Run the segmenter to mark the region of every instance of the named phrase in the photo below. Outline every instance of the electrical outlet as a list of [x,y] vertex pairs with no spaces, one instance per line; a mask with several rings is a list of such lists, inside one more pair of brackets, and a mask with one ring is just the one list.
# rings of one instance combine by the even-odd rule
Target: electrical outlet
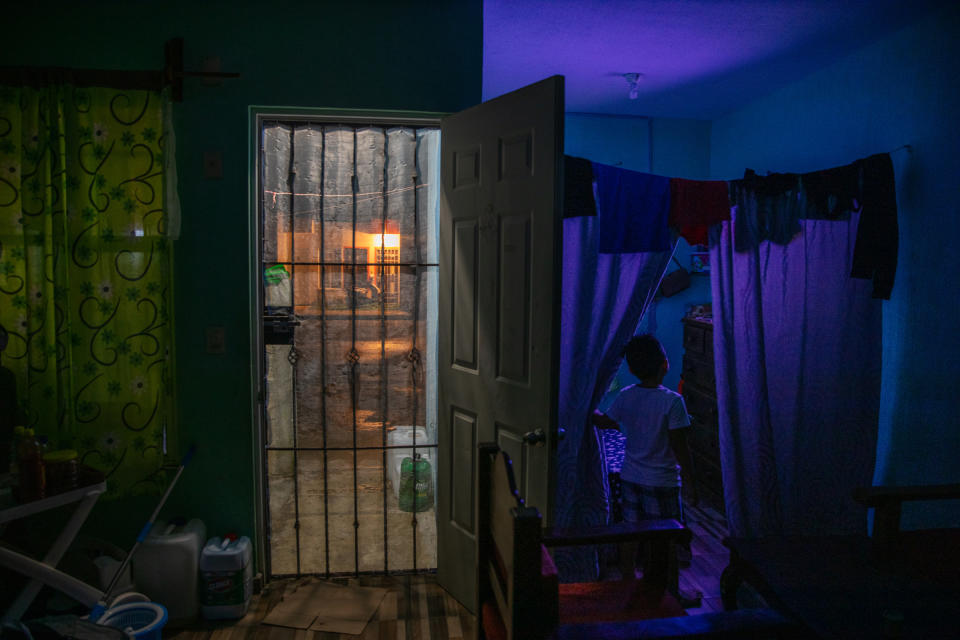
[[204,177],[208,179],[217,179],[222,178],[222,153],[219,151],[206,151],[203,158],[204,168]]

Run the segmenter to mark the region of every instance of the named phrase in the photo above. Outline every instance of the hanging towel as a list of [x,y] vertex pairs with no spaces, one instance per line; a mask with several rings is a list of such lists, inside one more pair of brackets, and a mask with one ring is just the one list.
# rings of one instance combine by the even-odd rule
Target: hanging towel
[[708,229],[711,225],[730,219],[730,203],[728,191],[728,183],[724,181],[703,181],[674,178],[669,180],[670,196],[669,225],[674,228],[692,245],[705,245],[708,241]]
[[872,155],[856,163],[862,168],[862,205],[851,272],[852,278],[873,279],[873,298],[889,299],[892,291],[898,256],[898,231],[897,208],[893,165],[889,153]]
[[633,253],[666,251],[670,249],[670,234],[668,224],[668,217],[670,202],[670,178],[633,171],[602,164],[594,163],[592,168],[595,182],[599,233],[599,252],[603,254],[616,253]]
[[586,159],[570,156],[564,156],[564,202],[563,217],[597,216],[594,194],[592,162]]

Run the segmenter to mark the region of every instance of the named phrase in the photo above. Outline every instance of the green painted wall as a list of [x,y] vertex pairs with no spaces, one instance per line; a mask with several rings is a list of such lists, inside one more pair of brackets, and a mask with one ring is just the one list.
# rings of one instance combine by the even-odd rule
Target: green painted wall
[[[481,101],[482,11],[481,0],[306,2],[275,1],[270,3],[164,0],[130,0],[122,2],[34,2],[5,8],[0,65],[49,66],[114,69],[162,69],[164,42],[173,37],[185,38],[185,68],[199,71],[206,57],[220,57],[221,70],[242,74],[211,88],[197,79],[186,80],[184,101],[174,109],[179,185],[183,216],[181,238],[176,242],[175,305],[179,419],[182,442],[198,444],[198,453],[172,495],[164,514],[204,518],[212,536],[229,530],[252,535],[254,527],[253,425],[251,405],[250,317],[248,229],[248,114],[250,105],[408,110],[454,112]],[[128,547],[157,501],[147,499],[97,504],[83,534],[106,538]],[[226,339],[225,354],[205,354],[205,328],[222,325]],[[203,178],[203,151],[220,151],[224,160],[222,179]]]

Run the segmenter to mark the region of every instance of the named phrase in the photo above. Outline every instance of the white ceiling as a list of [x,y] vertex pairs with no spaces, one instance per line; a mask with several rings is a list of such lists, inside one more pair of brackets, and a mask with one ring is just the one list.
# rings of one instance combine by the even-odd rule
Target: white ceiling
[[[566,76],[566,111],[645,116],[715,119],[749,101],[827,65],[842,56],[904,26],[944,1],[938,0],[484,0],[483,99],[488,99],[557,73]],[[642,72],[635,101],[628,98],[629,86],[623,73]]]

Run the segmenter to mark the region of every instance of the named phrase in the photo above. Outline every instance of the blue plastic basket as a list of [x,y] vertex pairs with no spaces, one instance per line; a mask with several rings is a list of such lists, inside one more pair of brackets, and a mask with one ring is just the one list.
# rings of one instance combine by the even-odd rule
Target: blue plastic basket
[[97,622],[102,625],[123,630],[138,640],[161,640],[161,631],[168,619],[168,613],[164,606],[154,602],[135,602],[117,606],[107,610]]

